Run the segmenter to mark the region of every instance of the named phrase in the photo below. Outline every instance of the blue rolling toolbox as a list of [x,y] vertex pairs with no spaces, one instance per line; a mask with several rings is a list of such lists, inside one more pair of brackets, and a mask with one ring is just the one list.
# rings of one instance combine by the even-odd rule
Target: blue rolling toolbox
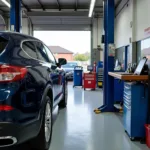
[[129,136],[131,140],[134,140],[136,138],[145,138],[145,129],[144,125],[146,124],[147,118],[148,100],[148,87],[145,85],[141,83],[131,83],[125,82],[124,85],[124,115],[123,113],[124,126],[125,130]]
[[83,67],[81,66],[76,66],[74,69],[73,80],[73,84],[74,82],[73,87],[78,86],[82,86],[83,76]]

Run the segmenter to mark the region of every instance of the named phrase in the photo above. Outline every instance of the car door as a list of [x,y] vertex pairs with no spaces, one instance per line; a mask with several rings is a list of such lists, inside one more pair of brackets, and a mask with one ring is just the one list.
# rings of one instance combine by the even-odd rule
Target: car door
[[57,78],[57,74],[55,72],[53,68],[53,65],[49,59],[48,55],[44,47],[43,43],[39,42],[36,42],[37,52],[39,59],[40,59],[42,68],[41,67],[41,72],[44,76],[45,72],[47,72],[47,79],[46,83],[51,82],[52,82],[53,94],[53,100],[56,100],[57,98],[57,89],[56,85],[57,87],[57,81],[56,83]]
[[35,117],[37,116],[38,112],[39,104],[38,106],[40,100],[38,94],[36,93],[39,93],[38,79],[40,78],[40,75],[38,71],[38,67],[39,61],[36,59],[38,59],[37,54],[36,48],[34,44],[34,41],[29,40],[27,41],[23,41],[21,46],[22,48],[18,54],[21,59],[19,60],[20,59],[16,60],[19,62],[20,61],[28,70],[28,72],[25,84],[25,88],[21,91],[20,90],[21,100],[22,100],[20,105],[20,102],[17,102],[17,104],[23,112],[30,114],[28,117],[28,115],[24,116],[23,117],[22,119],[28,118],[29,116],[34,118]]
[[60,99],[63,95],[63,73],[64,73],[60,67],[58,67],[56,63],[57,63],[55,58],[48,47],[45,45],[44,46],[47,52],[49,58],[51,62],[54,66],[54,70],[55,74],[57,74],[56,82],[57,86],[56,84],[57,94],[57,98]]

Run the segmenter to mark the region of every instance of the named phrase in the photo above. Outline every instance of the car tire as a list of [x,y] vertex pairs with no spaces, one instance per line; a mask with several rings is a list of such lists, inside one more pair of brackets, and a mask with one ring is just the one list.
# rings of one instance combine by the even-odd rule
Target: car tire
[[34,147],[34,150],[48,150],[50,146],[52,134],[52,108],[50,99],[47,95],[46,100],[44,107],[44,113],[43,115],[41,128],[39,133],[38,136],[31,141],[30,142],[32,146],[33,149]]
[[64,108],[67,106],[68,92],[68,88],[67,81],[64,85],[63,92],[63,97],[59,104],[59,107]]

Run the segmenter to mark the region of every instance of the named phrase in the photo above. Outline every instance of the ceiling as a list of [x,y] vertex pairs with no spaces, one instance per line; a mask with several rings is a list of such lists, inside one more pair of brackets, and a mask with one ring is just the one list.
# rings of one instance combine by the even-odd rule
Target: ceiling
[[[22,9],[23,9],[25,14],[24,17],[26,16],[30,17],[31,20],[35,30],[49,30],[47,29],[57,30],[62,28],[62,30],[68,29],[69,30],[80,30],[78,29],[85,30],[90,30],[90,26],[92,22],[91,18],[88,18],[88,14],[91,0],[21,0],[22,5]],[[98,0],[96,1],[95,10],[95,16],[99,17],[103,17],[103,0]],[[9,8],[4,4],[0,1],[0,12],[1,12],[5,15],[9,15]],[[118,3],[122,0],[116,0],[116,5],[118,5]],[[9,0],[6,1],[10,2]]]

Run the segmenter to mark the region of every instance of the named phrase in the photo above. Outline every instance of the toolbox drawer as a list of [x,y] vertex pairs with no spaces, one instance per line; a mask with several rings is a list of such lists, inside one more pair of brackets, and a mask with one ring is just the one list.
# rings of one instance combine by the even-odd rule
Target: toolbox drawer
[[126,91],[124,89],[124,95],[125,95],[129,98],[131,98],[131,90],[129,91],[130,90]]
[[128,105],[131,106],[131,101],[128,100],[124,98],[124,102]]
[[126,107],[126,109],[131,110],[131,102],[125,101],[124,102],[124,107]]
[[127,95],[131,95],[131,86],[126,84],[124,86],[124,93]]
[[126,104],[124,104],[124,117],[123,115],[124,127],[126,131],[127,131],[130,136],[131,134],[131,107],[130,109],[127,105],[126,107]]
[[125,89],[131,89],[132,84],[128,83],[125,83],[124,86]]
[[131,101],[131,94],[124,92],[124,93],[123,97],[129,101]]
[[123,99],[126,101],[131,102],[131,97],[129,97],[125,95],[124,94]]

